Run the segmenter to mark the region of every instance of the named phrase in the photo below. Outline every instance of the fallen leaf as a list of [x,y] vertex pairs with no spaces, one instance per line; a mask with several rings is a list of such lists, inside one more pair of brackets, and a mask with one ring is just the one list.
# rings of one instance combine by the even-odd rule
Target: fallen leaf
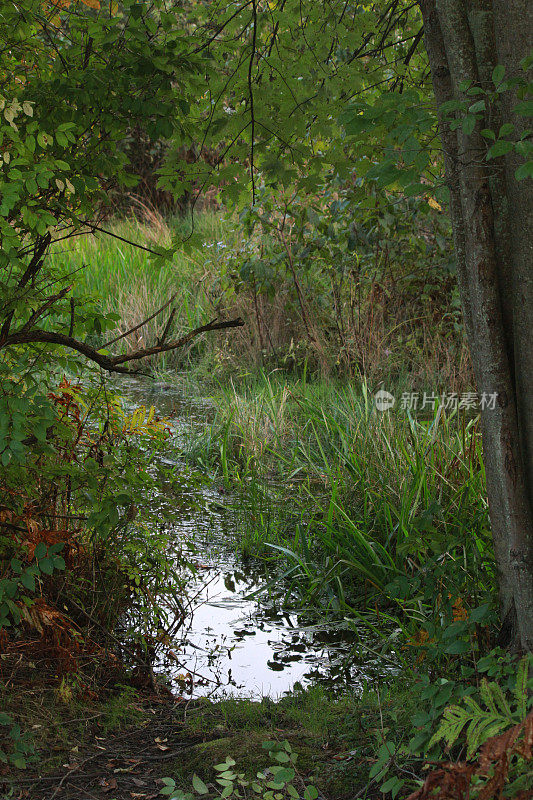
[[112,790],[117,788],[117,782],[115,778],[110,778],[109,780],[101,779],[100,784],[102,787],[102,791],[106,793]]

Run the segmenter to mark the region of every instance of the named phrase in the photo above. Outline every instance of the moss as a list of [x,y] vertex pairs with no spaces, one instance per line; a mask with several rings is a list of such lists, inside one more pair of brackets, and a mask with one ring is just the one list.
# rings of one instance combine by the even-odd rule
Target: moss
[[203,739],[184,751],[168,773],[182,790],[190,790],[192,775],[196,773],[207,783],[213,780],[213,766],[230,756],[236,760],[238,768],[250,776],[269,765],[268,755],[262,745],[263,741],[287,739],[298,756],[297,767],[304,779],[313,784],[331,800],[347,800],[367,785],[369,769],[374,760],[376,747],[388,730],[400,726],[408,732],[415,699],[400,682],[383,691],[380,698],[373,692],[335,697],[319,688],[298,692],[275,702],[267,699],[257,702],[246,700],[226,700],[215,703],[199,702],[187,714],[184,735]]

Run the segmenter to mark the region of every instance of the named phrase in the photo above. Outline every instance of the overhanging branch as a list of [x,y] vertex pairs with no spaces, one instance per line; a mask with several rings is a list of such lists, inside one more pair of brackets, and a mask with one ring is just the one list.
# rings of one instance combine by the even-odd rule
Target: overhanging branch
[[128,354],[117,356],[110,356],[68,335],[38,329],[22,330],[9,335],[2,344],[3,348],[15,345],[39,343],[45,343],[63,346],[80,353],[107,371],[125,374],[134,374],[135,370],[130,370],[124,364],[146,358],[164,352],[175,350],[183,347],[202,333],[238,327],[243,327],[244,321],[240,318],[231,320],[213,321],[194,329],[178,339],[167,343],[163,342],[152,347],[136,350]]

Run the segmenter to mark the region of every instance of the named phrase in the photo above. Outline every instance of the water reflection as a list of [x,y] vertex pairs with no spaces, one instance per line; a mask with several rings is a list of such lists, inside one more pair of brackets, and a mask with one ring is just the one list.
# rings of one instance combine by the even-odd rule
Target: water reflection
[[[331,687],[360,687],[372,676],[381,676],[388,669],[376,653],[369,659],[369,650],[364,644],[366,631],[354,629],[353,623],[316,624],[308,617],[282,609],[266,595],[250,596],[275,578],[272,567],[253,559],[239,559],[228,546],[231,536],[231,512],[221,513],[221,496],[214,487],[203,491],[204,506],[201,511],[178,515],[171,527],[177,550],[185,550],[196,567],[194,578],[188,587],[190,606],[186,626],[179,629],[158,655],[158,664],[172,680],[176,691],[192,696],[278,697],[296,687],[319,683]],[[134,404],[155,405],[159,414],[171,416],[175,444],[182,442],[192,421],[207,423],[212,410],[209,404],[201,401],[185,403],[176,391],[166,385],[136,382],[128,385],[127,394]]]
[[346,630],[341,642],[334,644],[325,625],[302,627],[298,616],[249,598],[249,594],[265,582],[267,576],[243,572],[242,565],[229,563],[227,555],[225,561],[200,570],[192,591],[198,594],[187,628],[173,647],[176,658],[167,656],[163,661],[166,671],[179,680],[179,675],[191,670],[197,677],[192,694],[214,694],[218,696],[231,693],[249,697],[276,697],[293,688],[296,683],[303,685],[317,681],[332,683],[339,679],[339,671],[345,671],[344,664],[346,652],[350,643]]

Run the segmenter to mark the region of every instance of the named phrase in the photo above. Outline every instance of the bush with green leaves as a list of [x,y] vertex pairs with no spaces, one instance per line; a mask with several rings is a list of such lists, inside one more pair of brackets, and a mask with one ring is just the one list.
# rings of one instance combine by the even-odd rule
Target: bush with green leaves
[[0,711],[0,764],[5,764],[10,765],[18,769],[25,769],[29,760],[34,760],[33,752],[34,750],[29,732],[22,732],[20,725],[16,724],[12,717],[4,712]]
[[447,361],[456,360],[463,345],[457,293],[454,287],[454,262],[450,254],[449,223],[434,200],[435,210],[424,199],[381,194],[372,183],[363,186],[360,179],[342,179],[334,173],[326,176],[316,195],[293,191],[277,192],[265,188],[257,193],[255,204],[240,213],[240,223],[245,233],[237,247],[218,250],[206,264],[216,264],[213,286],[225,292],[221,300],[229,306],[248,308],[255,359],[264,363],[314,371],[398,379],[408,358],[417,384],[434,380],[453,382],[454,378],[445,374]]
[[[462,678],[450,680],[444,677],[433,679],[424,674],[413,687],[413,692],[417,693],[421,708],[412,718],[413,736],[403,738],[394,730],[381,731],[376,746],[376,759],[369,772],[370,780],[377,783],[383,793],[391,793],[393,798],[418,789],[424,782],[423,766],[429,762],[434,765],[442,761],[473,761],[487,741],[523,723],[533,708],[533,677],[531,673],[532,657],[527,655],[518,662],[510,654],[498,649],[479,659],[475,669],[463,667]],[[529,763],[517,755],[513,755],[506,781],[506,796],[511,797],[526,787],[530,776]],[[484,784],[478,782],[474,784],[478,789]]]
[[[85,356],[102,368],[110,368],[108,352],[102,345],[105,331],[116,325],[117,316],[102,314],[91,298],[71,296],[72,274],[48,258],[51,245],[65,247],[72,238],[101,228],[106,196],[112,187],[133,185],[137,180],[120,145],[135,124],[142,124],[151,136],[168,136],[180,123],[180,104],[196,81],[200,57],[186,53],[188,45],[163,1],[142,4],[134,0],[105,4],[80,0],[44,3],[39,0],[7,1],[0,8],[0,288],[0,484],[3,494],[0,520],[2,575],[0,590],[0,627],[18,622],[29,591],[41,592],[44,581],[54,595],[54,572],[71,554],[82,521],[93,554],[106,550],[108,567],[119,557],[130,560],[123,590],[128,593],[130,581],[139,588],[147,563],[164,565],[163,546],[155,537],[150,553],[141,540],[126,536],[134,502],[154,491],[149,464],[154,455],[144,446],[138,447],[119,431],[112,394],[99,375],[85,366]],[[81,387],[60,383],[65,373],[86,386],[85,399]],[[147,248],[155,259],[167,255],[164,247]],[[93,589],[80,579],[78,600]],[[41,542],[52,547],[36,558]],[[62,535],[66,545],[61,557],[58,552]],[[105,604],[101,619],[108,618]]]

